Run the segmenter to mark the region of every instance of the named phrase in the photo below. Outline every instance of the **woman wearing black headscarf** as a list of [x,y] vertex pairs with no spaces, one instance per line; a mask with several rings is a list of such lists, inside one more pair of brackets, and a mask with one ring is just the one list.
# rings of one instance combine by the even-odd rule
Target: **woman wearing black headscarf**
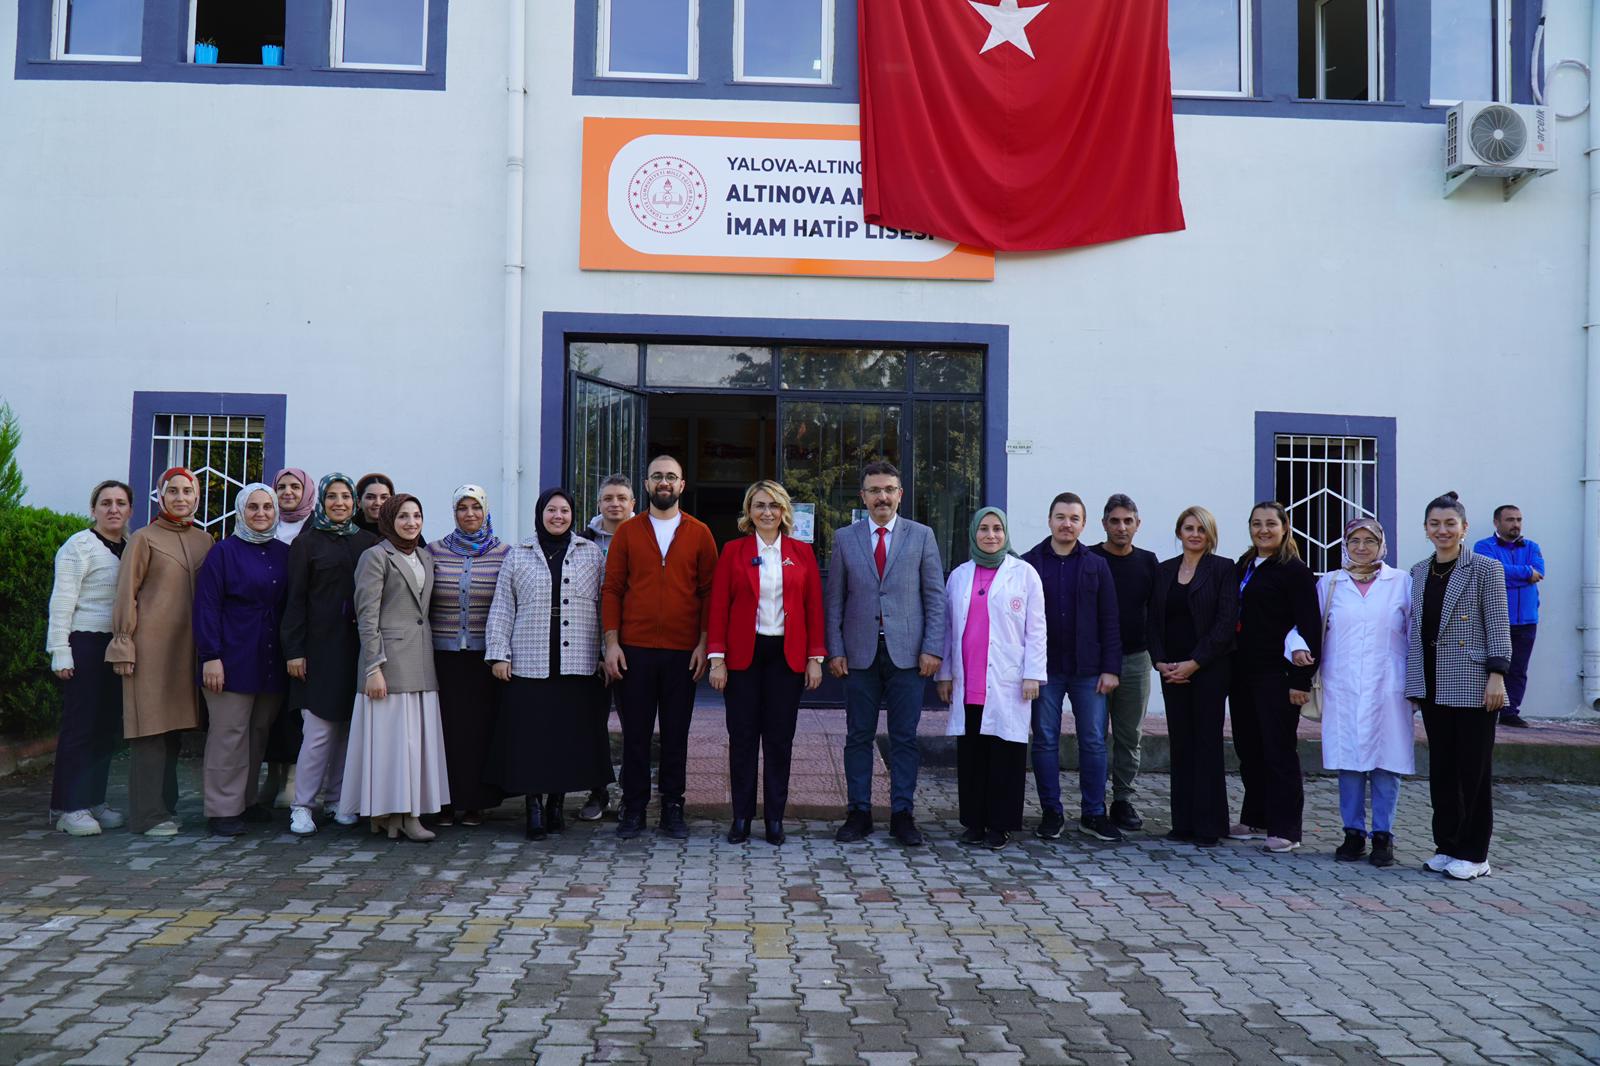
[[549,489],[535,503],[536,533],[509,551],[502,564],[487,622],[485,660],[492,664],[494,676],[508,686],[498,707],[486,778],[509,795],[527,796],[526,837],[536,840],[563,829],[562,803],[566,792],[586,792],[598,782],[610,783],[613,779],[601,671],[600,597],[605,565],[604,552],[591,541],[573,535],[574,501],[564,489]]

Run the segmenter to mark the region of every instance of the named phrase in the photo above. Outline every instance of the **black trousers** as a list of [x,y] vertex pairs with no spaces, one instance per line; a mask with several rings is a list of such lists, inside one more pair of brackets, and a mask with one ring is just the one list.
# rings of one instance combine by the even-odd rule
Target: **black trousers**
[[1027,743],[1007,741],[996,736],[979,734],[984,706],[967,704],[965,708],[965,731],[957,740],[958,799],[960,824],[970,829],[1006,832],[1021,829],[1027,766]]
[[784,637],[757,635],[752,662],[746,670],[729,671],[725,692],[726,718],[729,737],[729,771],[733,818],[754,819],[756,812],[756,786],[758,750],[762,759],[763,811],[766,820],[782,820],[785,812],[789,786],[792,750],[805,675],[793,672],[784,656]]
[[1297,733],[1301,709],[1289,702],[1289,682],[1287,672],[1266,674],[1247,674],[1233,677],[1230,696],[1231,717],[1235,749],[1239,759],[1244,792],[1240,821],[1248,826],[1266,829],[1269,835],[1295,841],[1301,840],[1304,799],[1302,768],[1299,757]]
[[658,787],[663,802],[683,803],[685,789],[688,737],[696,685],[689,669],[691,651],[623,646],[627,667],[621,683],[623,747],[622,787],[624,811],[643,813],[650,796],[650,742],[659,717],[660,735],[660,759]]
[[123,733],[122,702],[122,680],[104,658],[112,635],[108,633],[71,632],[68,637],[74,664],[73,678],[63,683],[63,708],[54,766],[51,809],[62,812],[88,809],[105,804],[110,761],[121,744]]
[[1223,725],[1230,680],[1230,665],[1224,661],[1200,668],[1185,685],[1162,684],[1170,741],[1170,797],[1172,829],[1179,833],[1206,838],[1222,838],[1229,829],[1223,735]]
[[128,826],[131,833],[141,833],[175,816],[179,797],[177,773],[181,731],[163,733],[130,739],[129,800]]
[[1492,792],[1492,762],[1497,716],[1481,708],[1455,708],[1424,702],[1421,707],[1429,748],[1431,801],[1434,809],[1433,830],[1436,851],[1473,862],[1486,862],[1493,825]]

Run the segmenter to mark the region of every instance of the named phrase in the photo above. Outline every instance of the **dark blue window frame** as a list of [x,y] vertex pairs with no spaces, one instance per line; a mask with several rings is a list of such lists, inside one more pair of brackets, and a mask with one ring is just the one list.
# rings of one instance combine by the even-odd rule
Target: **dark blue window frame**
[[161,414],[196,415],[225,415],[259,417],[265,420],[263,466],[268,476],[284,466],[286,409],[286,394],[257,394],[138,391],[133,394],[133,402],[128,483],[133,490],[134,510],[129,523],[132,530],[144,525],[148,507],[141,507],[138,502],[147,500],[151,489],[151,464],[155,418]]
[[1275,441],[1278,434],[1293,434],[1369,437],[1377,440],[1377,516],[1386,533],[1386,559],[1393,566],[1396,560],[1397,484],[1396,439],[1397,420],[1393,417],[1257,411],[1255,417],[1255,500],[1272,500],[1276,494]]
[[15,69],[16,80],[68,80],[211,84],[239,84],[406,89],[443,91],[445,87],[449,0],[429,0],[425,71],[349,69],[331,66],[332,0],[291,0],[285,6],[285,65],[277,67],[242,64],[195,64],[188,61],[190,0],[145,0],[141,59],[122,62],[51,59],[54,0],[18,0],[18,30]]
[[[1385,73],[1384,100],[1365,102],[1305,100],[1299,97],[1299,6],[1291,0],[1251,0],[1253,95],[1175,95],[1174,113],[1188,114],[1442,123],[1447,108],[1430,105],[1431,0],[1385,0],[1383,59]],[[577,0],[573,80],[573,95],[668,98],[797,100],[857,104],[859,79],[856,24],[859,0],[835,0],[834,84],[830,86],[748,84],[733,81],[733,0],[699,0],[699,75],[693,80],[603,78],[596,75],[600,0]],[[1528,79],[1534,15],[1530,0],[1513,0],[1511,51],[1513,102],[1531,103]]]
[[[983,474],[985,499],[1006,500],[1009,375],[1009,327],[1000,324],[718,317],[549,312],[543,315],[540,379],[541,392],[539,454],[540,485],[563,485],[566,467],[567,346],[569,338],[609,337],[657,342],[716,343],[760,341],[764,343],[849,343],[863,345],[963,345],[986,349],[983,389],[984,445]],[[807,398],[820,398],[826,393],[815,393]]]

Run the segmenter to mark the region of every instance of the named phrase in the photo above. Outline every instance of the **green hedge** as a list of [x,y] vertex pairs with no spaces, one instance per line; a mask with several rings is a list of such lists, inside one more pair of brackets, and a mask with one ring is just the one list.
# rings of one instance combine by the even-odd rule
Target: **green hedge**
[[90,526],[88,518],[31,507],[0,508],[0,735],[38,736],[57,731],[61,712],[61,691],[49,668],[49,658],[45,651],[48,605],[52,586],[55,552],[70,535]]

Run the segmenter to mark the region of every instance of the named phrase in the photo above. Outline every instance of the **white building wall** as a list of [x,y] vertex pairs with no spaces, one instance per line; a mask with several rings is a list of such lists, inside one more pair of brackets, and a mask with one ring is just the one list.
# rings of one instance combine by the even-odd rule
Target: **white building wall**
[[[1240,552],[1254,487],[1255,411],[1391,416],[1398,420],[1398,553],[1403,564],[1425,555],[1420,509],[1438,491],[1460,491],[1482,536],[1495,503],[1518,502],[1551,567],[1528,705],[1541,714],[1577,707],[1579,515],[1584,368],[1585,192],[1580,122],[1558,125],[1563,168],[1504,203],[1490,183],[1440,198],[1442,125],[1179,115],[1176,127],[1188,231],[1066,252],[1000,255],[993,283],[580,272],[577,265],[581,121],[586,115],[855,123],[854,106],[572,96],[573,4],[540,4],[529,26],[529,131],[521,486],[526,507],[537,493],[543,313],[585,312],[1000,323],[1010,328],[1009,437],[1033,439],[1034,454],[1010,458],[1008,500],[1019,543],[1043,536],[1042,512],[1053,493],[1072,488],[1094,503],[1113,490],[1133,494],[1147,519],[1140,543],[1169,555],[1171,517],[1195,501],[1219,514],[1225,553]],[[30,147],[0,154],[0,391],[22,415],[30,503],[75,508],[89,483],[125,472],[133,390],[288,393],[287,460],[311,471],[384,469],[425,500],[430,536],[446,530],[449,488],[464,479],[498,485],[504,139],[503,5],[460,1],[452,5],[447,92],[0,80],[0,143]],[[1551,0],[1548,56],[1584,56],[1589,10],[1583,0]],[[0,33],[0,72],[11,70],[13,40]],[[15,26],[15,0],[0,0],[0,26]]]

